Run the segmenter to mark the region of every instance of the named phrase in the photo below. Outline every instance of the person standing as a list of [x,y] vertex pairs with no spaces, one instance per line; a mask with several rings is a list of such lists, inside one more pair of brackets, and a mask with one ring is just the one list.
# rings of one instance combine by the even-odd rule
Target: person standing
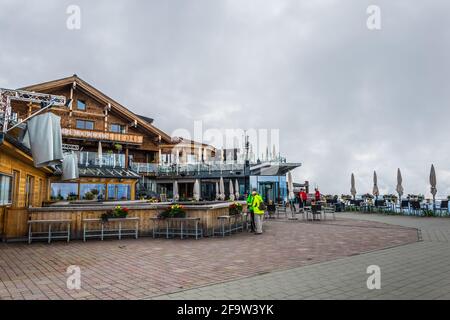
[[256,230],[255,234],[260,236],[263,232],[263,222],[265,211],[265,206],[264,202],[262,198],[257,192],[256,190],[253,190],[252,194],[253,198],[252,206],[253,210],[256,228]]
[[299,196],[300,196],[300,200],[299,198],[302,208],[305,208],[306,207],[307,199],[307,192],[306,194],[305,189],[301,189]]
[[318,188],[315,188],[315,201],[318,202],[321,200],[321,196],[320,192]]
[[252,205],[253,203],[253,195],[251,194],[249,194],[247,198],[247,209],[250,216],[250,226],[251,232],[255,232],[256,228],[255,223],[255,219]]

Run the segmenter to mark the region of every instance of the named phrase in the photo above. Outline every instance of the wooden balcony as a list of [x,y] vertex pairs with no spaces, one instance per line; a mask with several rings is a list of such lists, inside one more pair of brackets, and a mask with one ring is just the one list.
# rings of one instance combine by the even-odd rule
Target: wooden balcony
[[143,142],[143,136],[134,134],[128,134],[109,132],[94,130],[89,130],[66,128],[62,128],[62,136],[66,138],[82,139],[83,140],[107,141],[131,144],[141,145]]

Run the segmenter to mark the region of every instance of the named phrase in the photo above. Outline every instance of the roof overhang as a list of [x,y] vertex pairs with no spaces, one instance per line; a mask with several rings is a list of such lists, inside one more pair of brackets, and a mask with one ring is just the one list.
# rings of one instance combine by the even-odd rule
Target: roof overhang
[[256,176],[277,176],[286,175],[288,172],[293,170],[301,166],[301,163],[276,163],[266,162],[268,163],[263,163],[250,167],[250,174]]

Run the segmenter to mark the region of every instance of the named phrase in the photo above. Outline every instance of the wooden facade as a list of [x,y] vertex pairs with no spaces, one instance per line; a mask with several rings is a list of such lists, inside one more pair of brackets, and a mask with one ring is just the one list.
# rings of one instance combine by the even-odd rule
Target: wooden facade
[[49,178],[53,171],[49,168],[35,168],[31,156],[12,143],[5,140],[0,146],[0,175],[10,176],[11,202],[0,206],[0,234],[3,239],[21,237],[26,230],[28,215],[27,207],[40,207],[44,201],[47,201],[49,196]]

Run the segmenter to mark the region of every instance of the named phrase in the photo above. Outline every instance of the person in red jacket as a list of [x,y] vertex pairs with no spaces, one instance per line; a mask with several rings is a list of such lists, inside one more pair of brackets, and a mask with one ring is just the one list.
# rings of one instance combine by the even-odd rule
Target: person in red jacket
[[300,203],[303,208],[306,206],[307,199],[307,195],[305,191],[305,189],[301,189],[301,190],[299,194],[300,199]]
[[315,201],[317,202],[321,200],[321,196],[320,192],[318,188],[316,188],[315,191]]

